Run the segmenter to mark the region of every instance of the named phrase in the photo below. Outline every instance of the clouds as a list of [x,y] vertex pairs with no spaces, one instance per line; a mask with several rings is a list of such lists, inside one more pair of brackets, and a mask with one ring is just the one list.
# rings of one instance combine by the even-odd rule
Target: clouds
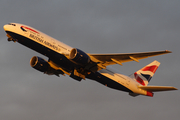
[[[179,82],[179,63],[180,59],[179,55],[180,21],[179,1],[174,0],[170,1],[166,0],[154,1],[156,0],[146,1],[138,0],[134,1],[128,0],[93,0],[89,1],[77,0],[70,0],[34,1],[26,1],[18,0],[14,1],[6,0],[2,0],[0,6],[0,12],[1,18],[0,25],[2,26],[9,22],[15,22],[29,25],[71,46],[79,48],[85,52],[94,53],[123,53],[162,50],[168,49],[174,52],[171,54],[141,60],[140,63],[131,62],[122,64],[124,66],[113,66],[120,70],[124,74],[130,74],[156,59],[162,63],[151,81],[150,85],[171,85],[178,88]],[[7,42],[4,30],[1,26],[0,33],[0,56],[0,97],[0,113],[1,119],[11,120],[12,119],[42,119],[46,120],[51,119],[117,119],[141,119],[143,118],[148,120],[153,119],[162,119],[166,120],[180,117],[178,113],[180,107],[178,103],[180,99],[179,92],[177,91],[160,93],[156,93],[154,97],[150,98],[141,96],[134,98],[123,92],[110,89],[96,82],[89,80],[78,82],[68,77],[61,76],[60,78],[53,76],[47,76],[31,68],[28,61],[35,55],[45,57],[17,43]]]

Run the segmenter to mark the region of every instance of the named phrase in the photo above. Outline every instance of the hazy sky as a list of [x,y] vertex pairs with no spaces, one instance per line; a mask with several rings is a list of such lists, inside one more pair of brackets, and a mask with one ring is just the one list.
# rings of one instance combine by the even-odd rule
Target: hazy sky
[[32,68],[29,64],[30,59],[36,55],[46,59],[47,58],[17,43],[9,42],[7,40],[6,34],[3,29],[3,25],[12,22],[22,23],[33,27],[69,45],[73,47],[79,48],[84,51],[90,53],[119,53],[140,52],[162,50],[171,50],[173,53],[141,60],[140,63],[132,62],[124,63],[123,66],[113,65],[122,73],[128,75],[148,64],[154,60],[159,60],[161,64],[149,85],[155,85],[174,86],[180,89],[179,67],[180,69],[180,21],[180,0],[151,0],[147,1],[143,0],[43,0],[0,0],[0,7],[0,59],[0,119],[4,120],[91,120],[178,120],[180,117],[180,95],[179,91],[175,91],[155,93],[153,98],[144,96],[132,97],[126,93],[108,88],[96,82],[89,80],[78,82],[67,76],[62,76],[59,78],[55,76],[49,76],[39,72]]

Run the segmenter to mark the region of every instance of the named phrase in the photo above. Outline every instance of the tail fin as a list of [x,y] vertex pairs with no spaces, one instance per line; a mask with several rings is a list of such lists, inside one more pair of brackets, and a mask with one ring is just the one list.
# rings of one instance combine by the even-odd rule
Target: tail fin
[[142,85],[145,86],[147,86],[153,76],[160,64],[160,62],[159,62],[155,60],[156,61],[154,61],[141,69],[136,72],[130,76],[132,78]]

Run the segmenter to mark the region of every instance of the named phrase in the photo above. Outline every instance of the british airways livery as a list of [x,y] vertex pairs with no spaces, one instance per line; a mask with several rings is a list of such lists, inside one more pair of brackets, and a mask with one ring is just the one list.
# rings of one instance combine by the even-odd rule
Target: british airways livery
[[89,79],[96,81],[108,87],[126,92],[127,92],[132,96],[142,95],[149,96],[153,97],[153,92],[173,90],[178,90],[174,87],[168,86],[147,86],[156,71],[160,64],[158,61],[154,61],[141,69],[128,76],[123,75],[119,73],[115,70],[109,67],[109,65],[117,64],[121,65],[125,62],[134,61],[139,62],[139,60],[150,57],[165,54],[172,52],[167,50],[163,51],[146,52],[138,53],[124,53],[102,54],[93,54],[87,53],[77,48],[73,48],[45,34],[33,28],[26,25],[15,23],[10,23],[5,25],[4,24],[4,29],[7,34],[8,40],[9,41],[17,42],[48,57],[50,59],[46,60],[37,56],[32,57],[30,61],[30,65],[35,69],[46,74],[51,75],[57,75],[55,76],[65,75],[65,74],[78,81]]

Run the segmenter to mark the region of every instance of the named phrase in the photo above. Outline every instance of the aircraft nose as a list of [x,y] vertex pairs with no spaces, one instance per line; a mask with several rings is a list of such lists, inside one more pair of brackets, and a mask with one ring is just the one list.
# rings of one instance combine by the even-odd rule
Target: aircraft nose
[[3,26],[3,27],[5,31],[10,31],[15,30],[15,28],[16,24],[12,23],[10,23]]
[[3,26],[4,30],[7,31],[8,29],[9,24],[8,26],[7,24]]

